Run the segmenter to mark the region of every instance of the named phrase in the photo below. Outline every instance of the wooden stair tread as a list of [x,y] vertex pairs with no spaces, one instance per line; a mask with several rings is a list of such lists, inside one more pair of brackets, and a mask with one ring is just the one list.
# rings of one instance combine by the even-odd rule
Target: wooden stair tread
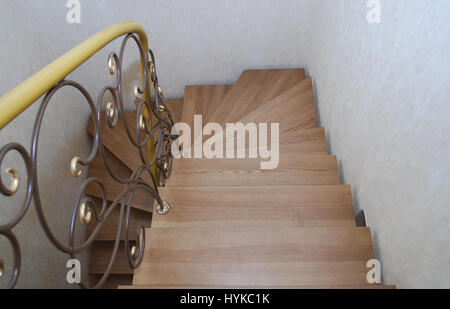
[[[93,244],[91,252],[90,261],[90,268],[89,272],[92,274],[104,274],[105,271],[108,265],[113,252],[114,242],[104,242],[98,241]],[[133,270],[129,266],[126,252],[122,241],[121,243],[118,252],[111,271],[111,274],[121,274],[119,275],[133,274]]]
[[146,248],[141,266],[135,271],[133,285],[189,285],[193,282],[201,286],[215,285],[224,286],[304,286],[366,285],[367,261],[373,258],[371,237],[369,228],[241,228],[225,229],[215,228],[193,229],[153,229],[147,229]]
[[[109,201],[113,201],[123,192],[126,187],[126,185],[120,183],[110,176],[98,154],[97,156],[91,164],[90,163],[88,174],[90,178],[95,177],[101,180],[105,186],[106,196]],[[109,151],[105,148],[105,158],[114,174],[123,179],[128,179],[133,172]],[[143,190],[136,190],[134,194],[131,206],[144,211],[151,212],[154,199],[152,195],[148,192]],[[86,194],[99,198],[102,198],[102,193],[99,186],[90,184],[86,189]]]
[[251,111],[258,107],[263,103],[276,97],[299,82],[305,79],[305,69],[272,69],[270,70],[247,70],[243,72],[238,80],[223,100],[219,107],[209,120],[223,124],[226,122],[235,122]]
[[293,143],[294,144],[305,144],[316,143],[321,145],[326,144],[326,133],[324,128],[314,128],[310,129],[302,129],[292,130],[281,132],[279,137],[280,145]]
[[334,185],[340,183],[337,161],[335,156],[323,155],[314,155],[280,154],[280,161],[277,169],[269,170],[260,170],[260,159],[184,159],[174,160],[173,170],[171,178],[166,183],[166,187],[191,187],[214,186],[247,186],[308,185]]
[[328,154],[325,128],[314,128],[312,129],[308,129],[302,130],[296,129],[284,132],[280,132],[280,141],[279,139],[280,147],[280,153],[306,153],[311,154],[315,153]]
[[263,123],[280,123],[280,132],[286,132],[290,130],[309,129],[317,127],[316,105],[314,99],[314,93],[312,85],[312,79],[309,78],[296,85],[279,96],[265,103],[239,120],[239,122],[246,123],[252,122]]
[[[116,207],[111,214],[105,224],[102,228],[97,235],[95,239],[97,241],[115,241],[120,217],[120,207]],[[131,209],[129,223],[129,240],[136,240],[138,225],[141,224],[141,226],[148,228],[151,226],[152,215],[150,213],[133,209]],[[90,237],[92,233],[97,225],[94,219],[87,227],[86,238]],[[125,225],[124,220],[122,224],[121,240],[125,240]],[[125,210],[123,221],[126,215]],[[99,201],[96,205],[101,205]]]
[[175,188],[161,188],[160,193],[162,200],[169,203],[172,207],[170,212],[165,216],[154,215],[152,228],[221,227],[329,227],[338,226],[350,227],[355,226],[355,221],[351,189],[348,185],[336,185],[334,186],[307,186],[229,187]]
[[[326,136],[324,128],[315,128],[313,129],[295,129],[284,132],[280,132],[279,137],[279,154],[328,154]],[[251,146],[247,135],[245,138],[245,153],[248,158],[249,152],[248,150]],[[270,129],[268,129],[268,147],[271,148],[272,142]],[[227,149],[226,140],[224,137],[223,147],[224,151]],[[242,148],[235,141],[234,150]],[[258,151],[258,145],[256,145],[256,150]],[[258,136],[258,132],[256,132],[256,136]],[[194,152],[192,148],[190,152]]]
[[[108,126],[103,112],[101,122],[103,142],[104,146],[120,160],[124,164],[133,171],[140,167],[143,164],[139,154],[139,150],[133,144],[128,137],[122,119],[119,119],[116,127],[112,129]],[[137,140],[136,135],[136,112],[124,112],[125,121],[128,125],[129,129],[134,140]],[[88,132],[93,136],[94,133],[92,121],[89,121]],[[142,178],[148,183],[152,183],[151,177],[145,173],[144,173]],[[146,147],[143,147],[144,156],[148,158]]]
[[214,113],[228,93],[233,85],[226,84],[208,85],[190,86],[186,86],[185,91],[185,98],[181,121],[188,124],[193,128],[194,119],[194,115],[203,115],[203,123],[207,123],[212,114]]
[[174,122],[177,123],[181,121],[184,99],[165,99],[165,102],[172,116]]

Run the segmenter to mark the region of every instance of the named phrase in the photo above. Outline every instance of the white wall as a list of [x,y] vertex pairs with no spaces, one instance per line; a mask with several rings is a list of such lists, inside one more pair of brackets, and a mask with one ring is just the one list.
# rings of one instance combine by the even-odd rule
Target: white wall
[[381,0],[381,24],[367,24],[367,1],[350,1],[320,0],[314,14],[313,22],[310,26],[312,38],[308,47],[308,69],[314,79],[322,125],[327,128],[331,152],[339,156],[343,181],[352,185],[358,209],[364,209],[368,222],[373,232],[377,255],[381,259],[384,281],[402,288],[450,288],[450,142],[450,0]]
[[[358,208],[364,209],[373,232],[378,256],[382,261],[385,282],[404,287],[450,287],[449,221],[449,139],[449,19],[449,1],[382,0],[382,24],[368,25],[365,18],[367,11],[365,0],[282,0],[227,0],[219,1],[197,0],[129,0],[82,0],[82,24],[72,25],[66,23],[66,1],[34,0],[0,0],[0,94],[4,93],[57,57],[96,32],[114,23],[129,20],[139,21],[148,31],[151,46],[156,52],[159,80],[168,97],[182,97],[185,84],[232,83],[245,68],[290,67],[307,67],[314,79],[322,123],[328,130],[331,151],[340,157],[343,180],[353,186]],[[61,179],[68,179],[72,183],[46,187],[47,208],[58,231],[65,231],[66,223],[56,220],[71,207],[71,197],[78,186],[68,172],[68,163],[74,155],[87,153],[88,138],[85,132],[88,110],[85,104],[78,96],[69,92],[52,105],[48,118],[60,122],[47,124],[45,136],[49,136],[41,155],[44,183],[55,185]],[[53,287],[63,285],[65,255],[48,256],[53,251],[31,213],[24,228],[19,231],[25,251],[24,272],[19,287]],[[111,81],[107,74],[106,61],[109,51],[118,51],[115,42],[70,77],[83,83],[94,97],[103,86]],[[0,145],[17,140],[27,146],[36,108],[33,107],[0,133]],[[0,221],[14,210],[15,205],[0,196]],[[139,78],[139,73],[127,73],[129,91]],[[129,49],[128,55],[130,68],[136,65],[135,49]],[[6,252],[0,239],[0,252]]]

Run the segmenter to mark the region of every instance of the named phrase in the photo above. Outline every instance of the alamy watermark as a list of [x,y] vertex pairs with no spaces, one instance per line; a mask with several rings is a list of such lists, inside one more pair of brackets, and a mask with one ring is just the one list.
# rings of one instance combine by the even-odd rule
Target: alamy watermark
[[67,260],[66,267],[70,269],[69,270],[66,275],[66,279],[69,284],[80,284],[81,282],[81,264],[79,260],[75,259]]
[[66,17],[67,23],[72,24],[77,24],[81,23],[81,5],[80,0],[68,0],[66,6],[69,10],[67,13]]
[[380,0],[368,0],[367,4],[367,8],[369,8],[370,9],[366,15],[366,19],[369,24],[380,24],[381,22],[381,4]]
[[[268,134],[269,124],[265,123],[248,123],[244,125],[243,123],[227,123],[225,130],[219,123],[208,123],[203,128],[203,120],[202,115],[194,115],[194,137],[193,150],[191,141],[192,132],[191,127],[185,123],[178,123],[173,126],[172,131],[172,135],[179,135],[179,138],[172,145],[172,153],[175,158],[195,158],[220,159],[224,158],[228,159],[245,158],[248,151],[248,158],[255,159],[259,158],[265,160],[260,162],[260,169],[276,169],[279,164],[279,123],[271,123],[270,126],[271,139],[269,148]],[[204,143],[203,136],[210,136]],[[248,145],[247,142],[247,134],[248,136]],[[181,152],[180,146],[183,147]]]
[[369,284],[381,284],[381,264],[379,260],[375,259],[372,259],[367,262],[366,267],[370,269],[366,276],[366,279]]

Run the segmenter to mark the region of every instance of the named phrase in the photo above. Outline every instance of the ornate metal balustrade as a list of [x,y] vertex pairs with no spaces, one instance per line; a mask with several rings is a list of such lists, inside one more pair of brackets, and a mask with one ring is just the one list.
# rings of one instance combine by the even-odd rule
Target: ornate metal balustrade
[[[13,196],[21,186],[26,186],[26,193],[18,214],[6,224],[0,226],[0,234],[9,240],[13,254],[13,270],[8,287],[13,288],[18,280],[21,268],[21,248],[13,230],[22,220],[33,202],[41,225],[47,237],[56,248],[72,257],[88,249],[92,244],[114,210],[119,208],[120,214],[113,251],[104,275],[93,288],[100,288],[107,280],[117,255],[122,235],[129,265],[132,269],[136,269],[142,261],[145,243],[145,230],[140,224],[137,231],[130,231],[130,214],[135,190],[144,190],[149,192],[157,202],[156,210],[160,215],[169,212],[170,205],[162,200],[158,193],[158,185],[164,185],[166,179],[170,176],[172,164],[171,145],[177,137],[172,135],[173,120],[164,100],[164,96],[158,81],[154,52],[145,49],[147,42],[142,43],[142,32],[139,36],[132,32],[124,36],[119,55],[111,52],[107,63],[110,74],[116,77],[115,85],[107,86],[102,89],[96,102],[81,84],[64,78],[45,93],[42,99],[33,130],[30,151],[20,144],[10,143],[0,149],[0,168],[9,174],[11,181],[7,188],[0,177],[0,193],[6,196]],[[76,156],[67,165],[74,177],[79,177],[83,174],[79,166],[89,166],[96,156],[100,156],[105,168],[113,179],[123,185],[123,190],[116,198],[107,197],[105,186],[99,178],[89,178],[83,181],[76,195],[70,222],[69,233],[70,238],[66,244],[58,241],[48,224],[43,210],[44,206],[41,200],[38,179],[38,152],[41,127],[47,108],[55,94],[61,89],[66,87],[75,88],[91,108],[91,119],[95,131],[93,144],[89,156],[85,158]],[[104,112],[109,128],[115,128],[119,121],[123,122],[126,133],[142,163],[127,179],[122,178],[113,171],[105,155],[105,148],[102,139],[102,127],[100,123]],[[142,85],[135,87],[134,98],[136,109],[135,134],[125,119],[122,75],[124,51],[129,42],[133,42],[138,46],[142,76]],[[3,168],[4,156],[13,151],[18,152],[23,160],[26,170],[26,181],[21,181],[19,174],[13,167]],[[81,224],[90,224],[94,219],[97,224],[89,238],[80,245],[75,245],[76,228]],[[102,193],[101,203],[96,206],[96,201],[85,193],[87,186],[99,186]],[[129,240],[130,233],[137,233],[136,245],[132,246]],[[0,257],[0,281],[4,276],[4,263]],[[148,183],[143,180],[143,174],[148,174],[152,182]],[[106,100],[107,93],[113,98],[110,102]],[[91,288],[85,284],[80,284],[85,288]]]

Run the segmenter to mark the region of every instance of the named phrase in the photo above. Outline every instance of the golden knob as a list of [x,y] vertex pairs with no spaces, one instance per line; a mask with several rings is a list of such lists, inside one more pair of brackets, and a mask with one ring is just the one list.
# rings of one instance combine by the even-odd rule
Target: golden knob
[[4,272],[4,263],[2,259],[0,259],[0,278],[3,276]]
[[9,190],[11,193],[11,195],[13,195],[18,191],[20,184],[20,176],[15,168],[7,168],[6,171],[10,176],[11,180],[11,184],[10,185]]
[[139,122],[139,127],[142,131],[146,130],[146,119],[144,115],[140,115]]
[[143,93],[143,92],[139,86],[135,86],[134,89],[134,95],[136,99],[140,99],[140,98]]
[[137,252],[137,247],[135,246],[133,246],[130,251],[131,251],[130,254],[131,252],[131,256],[135,257],[135,256]]
[[112,75],[114,75],[116,72],[116,66],[114,58],[114,53],[111,53],[109,57],[108,62],[109,73]]
[[79,157],[74,157],[71,161],[70,169],[73,176],[77,178],[81,176],[82,174],[81,170],[78,169],[78,164],[85,162]]
[[109,118],[112,119],[114,118],[115,114],[114,104],[112,102],[108,102],[106,106],[106,110]]
[[90,223],[92,218],[92,210],[85,204],[87,203],[82,203],[79,210],[79,214],[81,223],[86,225]]

